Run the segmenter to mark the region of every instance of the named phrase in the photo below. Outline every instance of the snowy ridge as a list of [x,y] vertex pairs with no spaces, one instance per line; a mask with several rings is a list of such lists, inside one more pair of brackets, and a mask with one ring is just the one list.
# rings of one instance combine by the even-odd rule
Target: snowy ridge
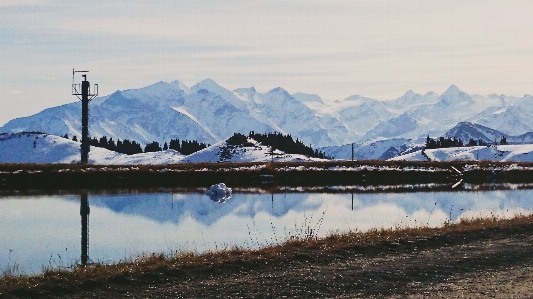
[[[272,152],[270,147],[263,145],[252,139],[248,139],[250,146],[228,145],[226,141],[221,142],[188,156],[184,156],[180,153],[171,149],[158,152],[152,152],[129,155],[119,153],[97,147],[91,147],[89,155],[89,163],[101,165],[145,165],[211,162],[257,162],[280,161],[318,161],[318,159],[295,154],[286,154],[277,150]],[[49,164],[57,163],[64,164],[80,164],[80,143],[57,136],[41,133],[25,132],[23,133],[8,133],[0,134],[0,163],[26,163]]]
[[514,162],[533,162],[533,144],[524,144],[522,145],[501,145],[479,146],[468,147],[448,148],[420,150],[409,154],[396,157],[388,160],[392,161],[398,161],[402,160],[407,161],[487,161]]
[[[80,163],[80,147],[81,143],[57,136],[41,133],[24,133],[14,134],[0,134],[0,163],[26,163],[49,164],[57,163],[62,164],[76,164]],[[93,164],[108,165],[159,164],[167,164],[178,163],[185,156],[173,150],[168,150],[160,152],[131,155],[122,154],[98,147],[91,147],[89,157],[89,163]]]
[[227,140],[218,143],[207,148],[192,154],[184,158],[181,163],[219,162],[263,162],[274,161],[278,162],[297,161],[320,161],[325,159],[310,158],[304,155],[296,154],[287,154],[278,150],[272,151],[271,147],[263,145],[255,140],[248,137],[248,145],[229,145]]

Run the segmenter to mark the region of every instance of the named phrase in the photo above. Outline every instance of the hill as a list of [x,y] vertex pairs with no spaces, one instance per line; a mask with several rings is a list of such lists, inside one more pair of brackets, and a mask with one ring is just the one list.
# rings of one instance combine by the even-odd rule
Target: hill
[[[315,161],[321,159],[311,158],[304,155],[294,154],[287,154],[278,150],[272,151],[271,147],[263,145],[255,140],[249,138],[245,144],[235,144],[228,140],[222,141],[205,149],[187,156],[171,149],[162,151],[143,153],[131,155],[122,154],[98,147],[92,147],[89,156],[89,163],[103,165],[164,164],[213,162],[249,162],[274,161]],[[73,164],[80,163],[80,143],[58,136],[35,132],[25,132],[21,133],[6,133],[0,134],[0,163],[27,163],[50,164],[56,163]]]
[[521,144],[519,145],[496,145],[482,146],[462,147],[446,148],[419,150],[415,152],[388,159],[392,161],[453,161],[489,161],[512,162],[533,162],[533,144]]

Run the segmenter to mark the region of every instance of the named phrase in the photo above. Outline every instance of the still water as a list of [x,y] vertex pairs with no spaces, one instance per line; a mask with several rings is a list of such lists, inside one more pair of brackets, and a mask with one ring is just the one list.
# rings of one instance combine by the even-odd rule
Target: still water
[[[172,254],[183,251],[201,252],[234,247],[255,248],[280,242],[292,236],[303,236],[310,233],[319,237],[335,231],[364,231],[371,228],[422,225],[439,226],[450,220],[457,221],[462,218],[495,215],[504,217],[533,213],[533,190],[498,190],[492,191],[426,192],[396,193],[318,193],[292,192],[271,194],[264,192],[234,192],[232,197],[223,203],[215,202],[201,192],[194,193],[176,192],[112,194],[87,194],[90,208],[88,231],[89,262],[108,263],[135,259],[141,256],[156,253]],[[0,196],[0,274],[37,274],[48,268],[67,268],[80,263],[81,237],[80,195],[48,195]]]

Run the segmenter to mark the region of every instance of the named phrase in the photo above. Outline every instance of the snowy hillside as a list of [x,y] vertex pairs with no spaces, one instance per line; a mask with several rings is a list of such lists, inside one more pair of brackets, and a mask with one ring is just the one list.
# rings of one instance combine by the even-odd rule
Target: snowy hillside
[[[54,135],[39,133],[22,133],[18,134],[0,134],[0,163],[30,163],[49,164],[56,163],[73,164],[80,163],[80,143]],[[137,164],[165,164],[178,163],[184,156],[178,152],[170,150],[160,152],[131,155],[120,154],[106,149],[95,147],[91,147],[89,158],[89,163],[94,164],[108,165]]]
[[182,163],[220,162],[264,162],[273,161],[277,162],[298,161],[319,161],[322,159],[310,158],[306,156],[297,154],[287,154],[275,149],[273,153],[270,147],[261,144],[255,140],[248,138],[248,145],[232,145],[228,144],[227,140],[218,143],[214,145],[185,157],[181,162]]
[[[303,155],[292,155],[277,151],[271,152],[271,148],[263,145],[252,139],[248,139],[250,146],[228,145],[226,140],[188,156],[172,150],[128,155],[118,153],[97,147],[92,147],[89,156],[89,163],[103,165],[165,164],[213,162],[249,162],[278,161],[315,161],[320,159],[309,158]],[[80,143],[53,135],[38,133],[26,133],[10,134],[0,134],[0,163],[29,163],[50,164],[54,163],[75,164],[80,163]]]
[[424,151],[420,150],[413,153],[392,158],[391,161],[399,161],[401,160],[410,161],[485,161],[518,162],[533,162],[533,144],[526,144],[522,145],[496,145],[484,146],[464,147],[452,148],[430,149]]
[[[422,139],[417,140],[405,139],[385,139],[387,140],[371,141],[360,144],[354,144],[353,151],[353,156],[355,160],[384,160],[417,150],[423,147],[424,140]],[[324,152],[328,157],[332,157],[335,159],[350,160],[352,156],[352,144],[346,144],[348,145],[321,148],[319,150]]]
[[[355,94],[342,100],[325,101],[317,95],[298,92],[293,94],[280,87],[274,88],[266,92],[260,92],[253,88],[241,88],[231,91],[219,85],[211,79],[206,79],[189,88],[179,81],[158,83],[138,89],[124,90],[93,100],[90,105],[90,136],[98,138],[105,136],[109,138],[136,141],[143,145],[156,141],[162,144],[172,139],[189,140],[212,144],[223,141],[234,133],[248,134],[251,130],[259,133],[278,132],[291,136],[315,147],[340,146],[345,144],[371,142],[387,139],[416,139],[428,136],[441,136],[450,128],[461,122],[467,121],[489,127],[509,135],[520,135],[533,131],[533,97],[529,95],[520,98],[494,94],[486,96],[468,94],[452,84],[441,96],[430,91],[422,95],[410,90],[396,100],[380,101]],[[24,131],[37,131],[57,135],[81,136],[81,105],[78,100],[71,104],[50,108],[32,116],[12,120],[0,128],[1,133],[14,133]]]

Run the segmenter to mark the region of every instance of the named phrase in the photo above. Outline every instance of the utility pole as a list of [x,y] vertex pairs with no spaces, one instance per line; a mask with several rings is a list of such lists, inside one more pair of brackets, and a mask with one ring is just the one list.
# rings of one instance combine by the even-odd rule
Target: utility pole
[[74,79],[75,73],[88,73],[88,71],[75,71],[73,68],[72,91],[72,95],[76,95],[80,99],[82,103],[82,120],[81,153],[81,164],[87,164],[90,149],[89,128],[89,103],[92,99],[98,95],[98,84],[94,84],[94,89],[91,94],[90,83],[87,79],[87,75],[83,74],[82,76],[84,79],[81,84],[75,84]]

